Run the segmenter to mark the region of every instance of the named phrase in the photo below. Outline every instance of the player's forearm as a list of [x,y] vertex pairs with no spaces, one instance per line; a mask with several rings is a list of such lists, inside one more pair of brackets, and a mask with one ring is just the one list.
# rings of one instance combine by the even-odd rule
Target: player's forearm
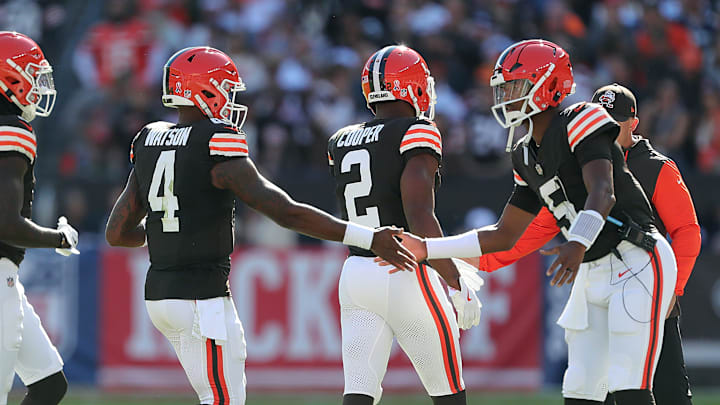
[[285,209],[284,208],[280,214],[270,216],[279,225],[305,235],[324,240],[339,241],[343,241],[347,223],[336,218],[319,209],[309,205],[291,201]]
[[55,229],[42,227],[25,218],[20,215],[24,202],[24,188],[23,179],[28,168],[25,158],[13,156],[0,158],[0,240],[17,247],[40,248],[60,247],[63,234]]
[[127,247],[129,248],[140,247],[144,245],[146,241],[146,230],[143,223],[132,228],[124,229],[112,228],[116,231],[109,231],[110,228],[106,229],[106,239],[111,246],[118,247]]
[[42,227],[25,218],[19,217],[13,220],[3,220],[0,226],[0,240],[14,246],[28,248],[53,248],[60,247],[62,239],[62,233],[55,229]]
[[520,237],[535,215],[508,204],[497,224],[491,225],[456,236],[441,238],[431,238],[426,240],[428,258],[457,258],[476,257],[488,253],[505,251],[511,249]]
[[139,188],[134,169],[129,176],[128,183],[118,199],[110,214],[106,228],[106,240],[111,246],[124,247],[139,247],[145,245],[146,237],[145,224],[143,220],[146,214],[146,212],[139,197]]
[[[406,212],[406,216],[408,220],[408,224],[411,232],[416,235],[424,237],[443,237],[441,226],[432,211],[426,211],[424,212]],[[460,276],[457,269],[450,259],[436,259],[429,261],[430,266],[436,270],[448,285],[456,289],[460,289],[460,285],[459,280]]]
[[121,197],[113,208],[107,223],[105,236],[109,245],[117,247],[139,247],[144,245],[146,241],[146,233],[145,224],[142,218],[138,218],[139,214],[132,212],[130,208],[125,204],[126,200]]

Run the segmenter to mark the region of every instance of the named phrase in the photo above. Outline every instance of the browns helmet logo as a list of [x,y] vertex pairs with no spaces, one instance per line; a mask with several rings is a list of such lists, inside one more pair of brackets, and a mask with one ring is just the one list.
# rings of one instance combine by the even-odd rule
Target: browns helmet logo
[[606,108],[614,108],[613,104],[615,100],[616,96],[614,92],[610,90],[606,90],[598,99],[598,103],[602,105]]

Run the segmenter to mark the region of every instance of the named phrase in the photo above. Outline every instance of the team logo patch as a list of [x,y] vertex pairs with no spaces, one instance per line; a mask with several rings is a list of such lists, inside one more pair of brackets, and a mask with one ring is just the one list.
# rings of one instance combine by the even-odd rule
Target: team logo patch
[[14,287],[15,283],[14,277],[9,277],[6,279],[7,285],[7,286],[11,288]]
[[610,90],[606,90],[604,94],[600,96],[598,100],[599,104],[600,104],[607,108],[614,108],[613,104],[616,98],[616,96],[614,92]]

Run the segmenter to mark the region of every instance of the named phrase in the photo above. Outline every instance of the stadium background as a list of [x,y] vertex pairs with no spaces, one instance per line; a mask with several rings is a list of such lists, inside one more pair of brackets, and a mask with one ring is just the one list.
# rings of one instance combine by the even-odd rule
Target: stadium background
[[[438,197],[438,214],[448,234],[494,222],[511,189],[509,160],[504,151],[505,133],[490,115],[491,93],[487,80],[497,55],[515,40],[539,37],[554,41],[570,52],[578,89],[565,103],[588,100],[596,87],[615,81],[631,88],[639,98],[640,132],[678,163],[693,195],[703,233],[703,249],[682,301],[686,357],[698,404],[720,403],[715,391],[720,387],[720,203],[720,51],[718,2],[713,0],[601,1],[579,0],[394,0],[135,0],[79,1],[13,0],[0,2],[0,28],[21,31],[38,41],[52,65],[59,96],[52,117],[35,121],[40,152],[34,219],[48,226],[62,213],[81,231],[81,257],[65,260],[49,251],[33,251],[21,268],[21,278],[47,329],[63,354],[72,389],[68,403],[134,403],[153,397],[153,403],[193,403],[190,388],[169,347],[148,321],[142,300],[142,283],[147,264],[147,252],[109,249],[101,236],[106,217],[129,172],[128,151],[131,138],[148,121],[175,118],[160,102],[161,68],[168,56],[185,46],[212,45],[232,55],[248,88],[243,101],[251,109],[245,126],[253,158],[262,172],[299,199],[336,213],[332,182],[326,167],[326,139],[339,127],[369,118],[360,89],[361,64],[377,47],[402,42],[423,53],[438,84],[437,122],[444,138],[443,182]],[[342,384],[335,284],[345,250],[283,230],[240,204],[237,213],[237,252],[233,262],[232,289],[247,334],[249,403],[337,403]],[[461,342],[471,403],[509,403],[511,396],[489,392],[522,392],[516,403],[558,403],[565,348],[562,332],[554,323],[569,291],[547,287],[541,257],[532,256],[515,266],[487,276],[481,325],[465,334]],[[405,393],[422,393],[408,360],[396,350],[384,386],[397,403],[414,402]]]

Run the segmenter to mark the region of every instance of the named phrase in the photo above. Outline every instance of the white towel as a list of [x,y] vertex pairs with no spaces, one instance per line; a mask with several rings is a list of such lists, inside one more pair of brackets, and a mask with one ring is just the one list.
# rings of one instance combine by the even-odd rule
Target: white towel
[[586,294],[586,290],[588,282],[588,277],[589,265],[580,265],[576,278],[572,287],[570,296],[562,313],[557,321],[558,325],[566,329],[577,330],[585,330],[588,326],[588,310]]
[[203,337],[218,340],[227,340],[227,331],[225,321],[225,313],[224,305],[225,297],[217,297],[212,299],[196,300],[198,313],[200,332]]

